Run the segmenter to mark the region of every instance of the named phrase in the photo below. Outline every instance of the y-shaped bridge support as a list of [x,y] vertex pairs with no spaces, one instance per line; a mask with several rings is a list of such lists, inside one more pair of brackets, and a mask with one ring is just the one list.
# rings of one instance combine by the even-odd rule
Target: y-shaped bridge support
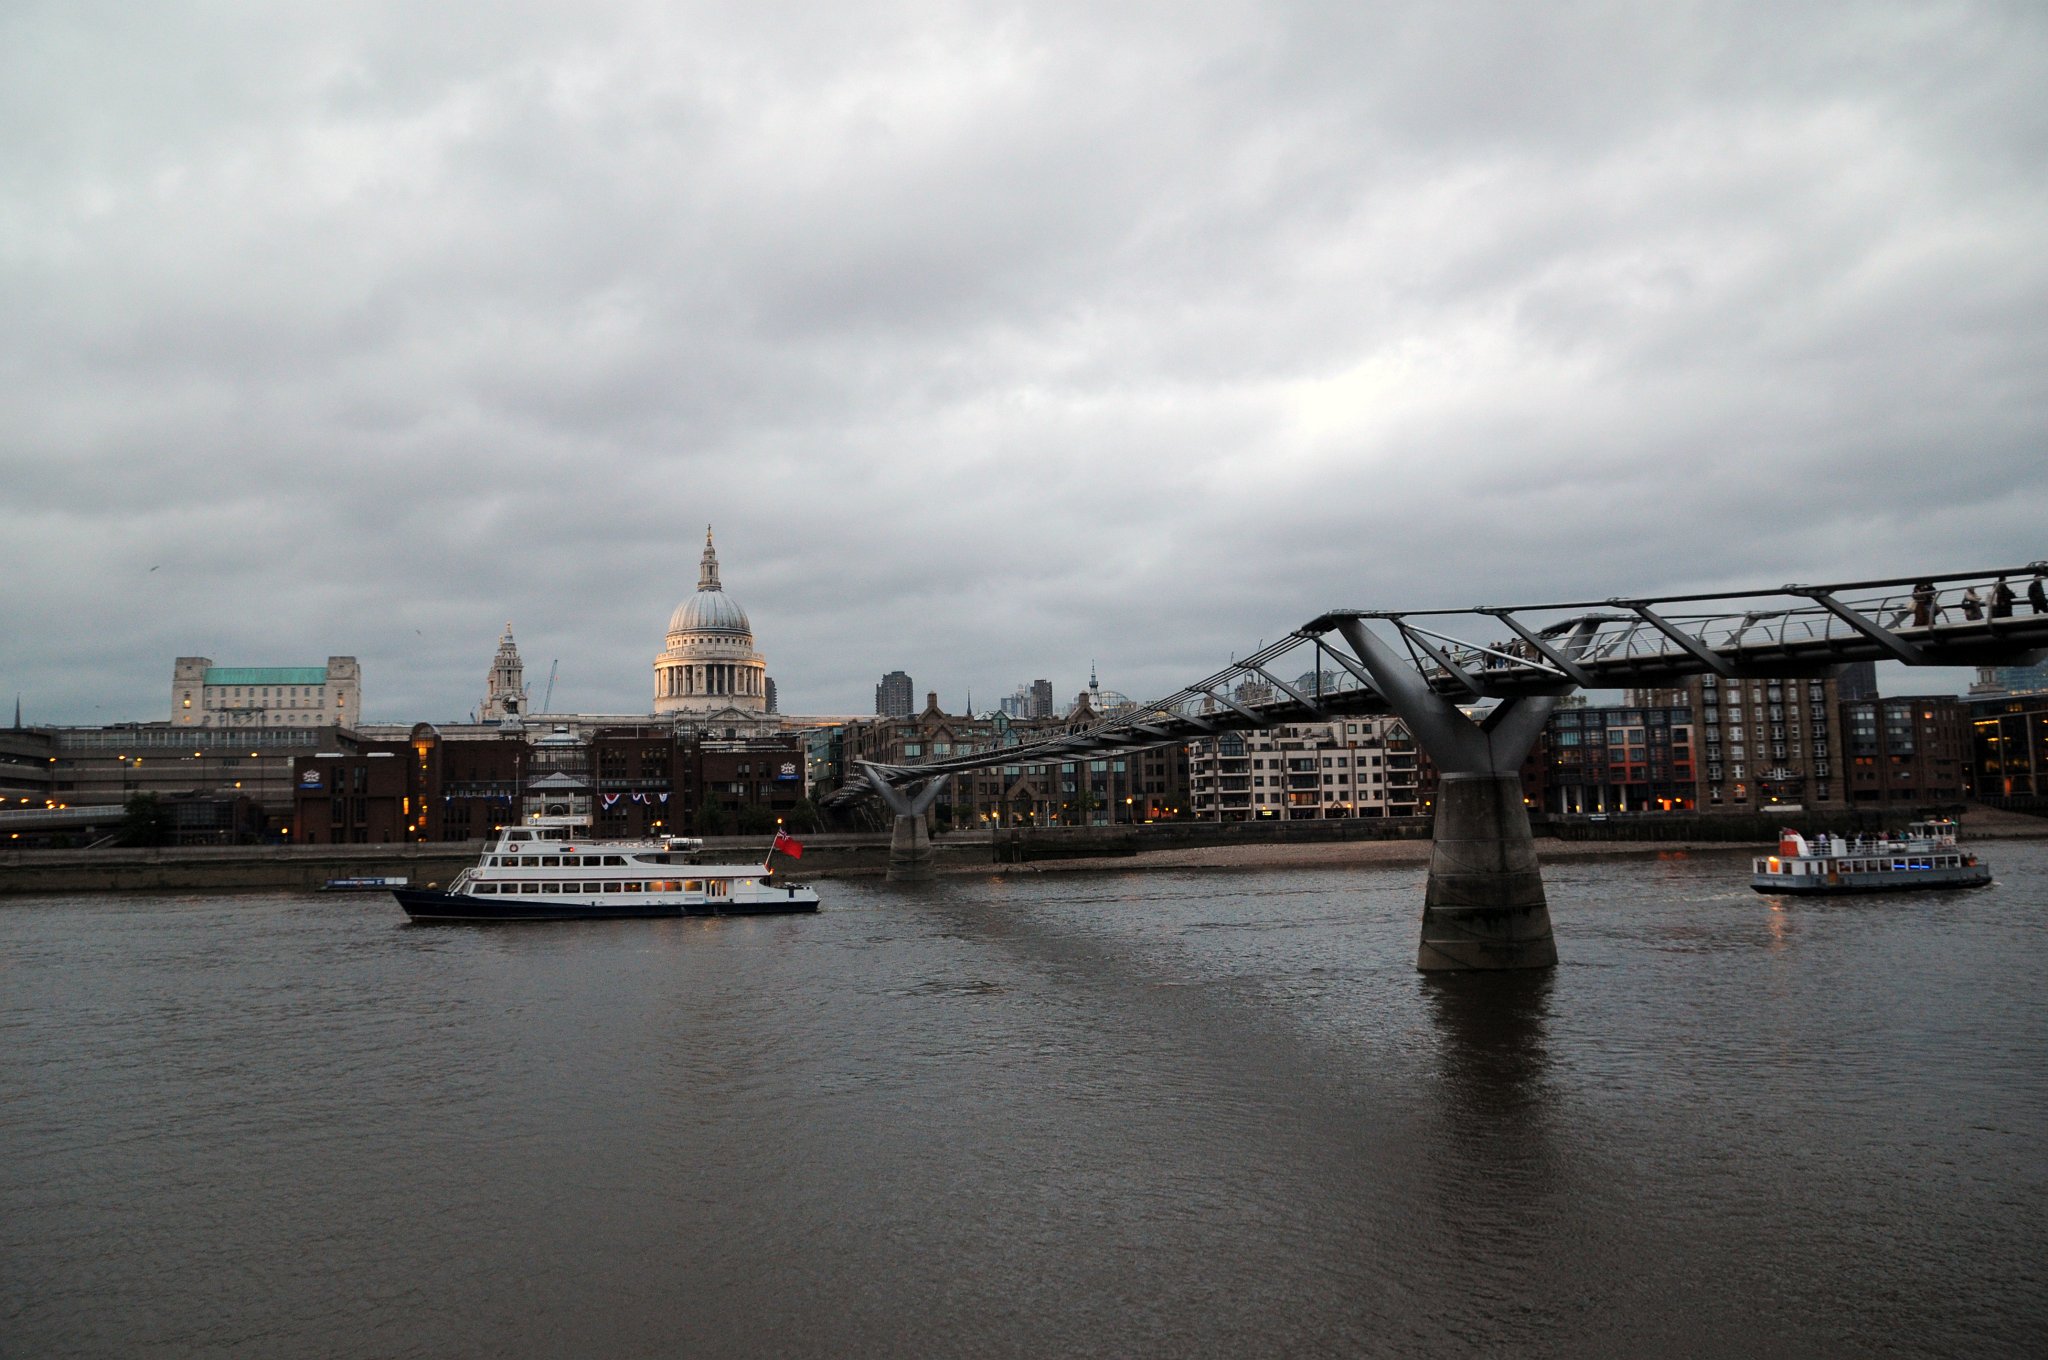
[[1539,968],[1555,965],[1557,958],[1544,889],[1519,776],[1520,767],[1557,702],[1556,696],[1510,698],[1498,703],[1483,723],[1473,723],[1451,700],[1433,691],[1414,667],[1352,618],[1337,625],[1371,676],[1372,681],[1441,771],[1417,965],[1423,971]]
[[893,786],[870,766],[866,772],[869,782],[895,816],[887,873],[888,881],[918,881],[932,878],[934,870],[934,854],[927,823],[927,813],[951,776],[943,775],[922,782],[914,791]]

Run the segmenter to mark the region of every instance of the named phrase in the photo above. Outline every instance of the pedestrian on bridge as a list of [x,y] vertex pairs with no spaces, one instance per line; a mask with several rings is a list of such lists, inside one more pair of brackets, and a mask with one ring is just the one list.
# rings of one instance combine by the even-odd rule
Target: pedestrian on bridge
[[1939,618],[1941,612],[1937,603],[1937,592],[1932,582],[1923,580],[1914,586],[1911,594],[1913,611],[1912,622],[1914,627],[1929,627]]
[[1966,589],[1961,601],[1961,608],[1966,621],[1981,621],[1983,617],[1983,602],[1973,586]]
[[1999,577],[1992,592],[1990,614],[1991,618],[2004,618],[2013,616],[2015,596],[2005,577]]
[[2027,594],[2034,614],[2048,614],[2048,588],[2044,588],[2043,574],[2037,571],[2029,585]]

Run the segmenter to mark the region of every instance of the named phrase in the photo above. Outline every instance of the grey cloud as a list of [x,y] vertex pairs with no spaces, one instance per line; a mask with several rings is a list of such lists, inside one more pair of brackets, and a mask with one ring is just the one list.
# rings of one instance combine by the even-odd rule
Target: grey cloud
[[0,406],[0,684],[45,721],[159,716],[170,657],[196,651],[251,665],[360,654],[373,716],[447,718],[469,711],[508,616],[535,672],[561,657],[558,703],[642,709],[667,612],[692,589],[707,520],[789,708],[861,711],[883,670],[983,703],[1032,676],[1163,693],[1331,605],[1580,597],[2017,561],[2044,555],[2044,188],[2048,23],[2034,6],[1275,6],[557,5],[167,10],[27,5],[0,20]]

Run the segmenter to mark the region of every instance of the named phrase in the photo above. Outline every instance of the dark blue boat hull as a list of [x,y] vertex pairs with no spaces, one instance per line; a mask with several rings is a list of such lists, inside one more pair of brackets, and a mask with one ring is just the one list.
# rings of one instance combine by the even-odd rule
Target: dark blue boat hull
[[1987,886],[1994,880],[1987,866],[1975,866],[1963,869],[1922,870],[1842,875],[1832,880],[1820,876],[1804,877],[1753,875],[1751,887],[1757,892],[1770,895],[1819,896],[1915,891],[1962,890]]

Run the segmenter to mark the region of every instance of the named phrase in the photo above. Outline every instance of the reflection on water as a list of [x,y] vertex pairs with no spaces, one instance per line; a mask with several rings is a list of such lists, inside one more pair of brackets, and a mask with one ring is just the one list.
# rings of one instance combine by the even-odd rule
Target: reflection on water
[[0,925],[0,1355],[916,1355],[2028,1353],[2048,1319],[2037,1262],[2048,1257],[2047,1056],[2041,1043],[2046,847],[2002,847],[2000,885],[1977,895],[1774,904],[1747,890],[1742,856],[1562,863],[1547,873],[1562,967],[1487,977],[1413,972],[1420,871],[1056,875],[950,880],[912,891],[838,882],[817,918],[410,931],[389,904],[282,896],[13,900]]
[[1539,1099],[1546,1064],[1545,1029],[1557,975],[1554,969],[1539,969],[1500,974],[1436,973],[1419,975],[1419,984],[1440,1038],[1440,1064],[1445,1085],[1460,1114],[1478,1125],[1520,1120]]

